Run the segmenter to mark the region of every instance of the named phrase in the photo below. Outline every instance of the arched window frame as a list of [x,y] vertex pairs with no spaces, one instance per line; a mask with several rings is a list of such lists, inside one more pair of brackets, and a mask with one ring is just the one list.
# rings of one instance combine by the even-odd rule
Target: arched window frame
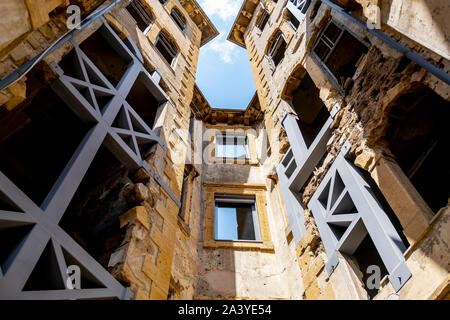
[[137,23],[139,29],[145,34],[147,34],[151,28],[155,20],[154,16],[152,12],[148,6],[140,0],[130,0],[128,4],[125,8]]
[[269,21],[270,15],[269,11],[262,5],[261,4],[261,9],[259,14],[257,18],[255,23],[255,27],[261,32],[265,29],[265,27]]
[[274,35],[269,42],[266,54],[271,64],[271,67],[275,70],[279,64],[283,61],[282,57],[277,63],[274,59],[274,58],[280,49],[284,41],[285,47],[285,51],[286,49],[288,44],[286,38],[281,30],[278,30]]
[[[157,37],[155,42],[154,45],[158,51],[172,68],[175,66],[175,63],[180,52],[178,47],[174,40],[170,37],[166,31],[162,30],[161,30]],[[164,54],[159,50],[158,45],[159,42],[161,42],[165,50],[172,56],[172,60],[168,61]]]
[[187,20],[185,17],[177,7],[173,7],[171,11],[170,15],[179,28],[184,32],[187,30]]

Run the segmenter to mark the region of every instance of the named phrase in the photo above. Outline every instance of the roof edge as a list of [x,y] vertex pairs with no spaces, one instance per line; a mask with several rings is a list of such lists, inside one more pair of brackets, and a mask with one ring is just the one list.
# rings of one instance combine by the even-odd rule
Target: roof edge
[[[205,123],[210,123],[214,114],[234,114],[238,116],[235,120],[242,119],[248,117],[254,119],[249,122],[259,121],[259,115],[261,112],[261,107],[259,102],[259,98],[256,91],[252,98],[245,109],[238,109],[216,108],[211,107],[211,106],[205,97],[200,89],[196,83],[194,89],[194,96],[197,96],[199,98],[193,100],[191,104],[191,108],[195,109],[195,112],[198,119],[202,119]],[[240,123],[234,123],[236,125]]]
[[[239,27],[244,27],[246,31],[249,25],[243,25],[243,26],[238,23],[239,19],[243,17],[249,20],[251,20],[256,10],[260,4],[260,0],[244,0],[238,13],[230,30],[228,35],[227,40],[245,49],[246,49],[245,41],[244,40],[241,42],[236,39],[235,32],[242,32]],[[249,9],[251,10],[244,10]]]
[[[201,24],[196,23],[199,28],[202,32],[201,47],[203,46],[219,35],[219,33],[217,29],[199,4],[196,0],[180,0],[181,5],[183,6],[188,13],[191,18],[195,21],[195,14],[200,14],[207,27],[208,27],[210,31],[210,35],[209,35],[204,38],[205,33],[203,32],[204,28],[202,28]],[[192,5],[193,9],[192,11],[187,10],[187,4],[188,4]]]

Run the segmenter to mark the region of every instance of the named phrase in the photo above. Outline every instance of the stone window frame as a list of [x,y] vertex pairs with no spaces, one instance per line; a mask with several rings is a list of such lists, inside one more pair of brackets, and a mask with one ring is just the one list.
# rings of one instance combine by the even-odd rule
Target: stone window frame
[[198,172],[194,166],[190,164],[186,164],[184,169],[185,173],[183,177],[183,181],[181,193],[181,206],[179,210],[178,217],[178,224],[181,228],[184,234],[189,237],[190,235],[190,212],[192,200],[193,185],[195,178],[199,176]]
[[278,64],[276,66],[273,58],[274,54],[279,50],[282,43],[281,41],[284,41],[286,46],[285,51],[287,50],[289,44],[288,40],[282,31],[282,30],[278,29],[271,36],[267,47],[265,56],[269,62],[270,67],[273,72],[275,72],[280,64],[284,61],[284,57],[280,60]]
[[129,3],[124,7],[128,13],[132,16],[133,20],[137,23],[136,19],[134,17],[130,11],[129,13],[128,7],[130,6],[134,7],[134,8],[141,17],[142,20],[148,22],[147,27],[143,30],[138,27],[143,33],[145,35],[147,35],[153,25],[155,21],[155,17],[152,11],[148,6],[145,1],[146,0],[129,0]]
[[[144,61],[141,53],[130,37],[122,41],[105,19],[100,17],[102,23],[97,30],[120,56],[130,62],[126,71],[117,87],[113,86],[73,39],[69,40],[79,65],[80,76],[75,78],[66,74],[56,61],[49,64],[58,77],[51,86],[71,110],[82,120],[92,125],[41,205],[36,204],[5,175],[0,171],[0,193],[17,208],[12,211],[0,211],[0,221],[14,222],[34,226],[16,252],[9,256],[9,267],[5,270],[0,269],[0,297],[11,299],[78,299],[107,298],[130,299],[132,295],[131,291],[120,283],[58,225],[76,192],[100,147],[104,145],[127,167],[132,170],[144,169],[172,199],[176,205],[181,206],[178,199],[141,155],[135,141],[140,138],[155,143],[166,149],[160,138],[140,117],[127,102],[126,98],[138,77],[161,104],[159,108],[166,108],[170,99],[158,85],[159,78],[149,74],[143,65]],[[64,252],[73,257],[81,268],[85,269],[101,282],[104,288],[99,289],[22,291],[23,286],[48,244],[52,247],[55,254],[63,283],[66,282],[67,261]],[[111,101],[101,111],[96,101],[96,93],[111,96]],[[146,131],[134,132],[130,116]],[[113,126],[115,119],[124,116],[120,123],[128,122],[125,128]],[[77,87],[88,88],[90,96],[90,101],[81,94]],[[122,135],[131,136],[134,148],[123,141]],[[97,82],[90,82],[90,76],[94,76]],[[120,115],[120,110],[126,111]]]
[[[229,133],[221,131],[217,131],[216,133],[215,146],[216,153],[215,154],[216,158],[227,159],[243,159],[248,160],[250,159],[250,155],[248,139],[248,135],[245,133]],[[217,152],[219,149],[219,145],[218,147],[219,140],[221,140],[225,149],[226,149],[226,146],[230,146],[232,145],[227,143],[232,139],[233,139],[233,146],[237,146],[242,144],[238,144],[238,140],[243,140],[244,142],[245,154],[245,158],[243,157],[238,157],[236,154],[232,157],[228,157],[226,156],[226,152],[223,153],[225,153],[223,157],[217,156]]]
[[[253,230],[256,238],[252,240],[248,239],[218,239],[215,233],[215,241],[221,241],[244,242],[253,242],[258,243],[262,242],[261,240],[261,236],[260,232],[259,223],[258,211],[256,203],[256,196],[242,195],[215,194],[214,202],[215,204],[215,220],[217,217],[217,203],[226,203],[237,204],[243,200],[245,204],[246,203],[252,204],[252,210],[251,215],[252,213]],[[217,231],[216,224],[215,226],[215,232]],[[244,197],[246,199],[240,199]]]
[[[300,27],[302,23],[291,11],[286,8],[283,11],[282,18],[283,16],[283,21],[289,25],[292,29],[292,30],[296,32]],[[292,19],[294,19],[298,22],[297,26],[293,23]]]
[[[257,184],[237,184],[227,183],[203,182],[205,201],[205,213],[203,241],[203,247],[207,249],[227,248],[239,250],[251,249],[263,251],[274,252],[274,247],[270,232],[266,207],[267,203],[266,198],[266,186]],[[256,208],[258,216],[261,241],[245,241],[241,240],[237,241],[215,240],[215,194],[220,195],[244,195],[255,196],[256,200]]]
[[[169,34],[166,30],[162,29],[161,29],[158,34],[153,45],[156,51],[161,58],[164,62],[165,63],[171,67],[169,68],[173,71],[174,70],[178,60],[178,58],[180,55],[180,50],[176,42],[175,41]],[[168,61],[159,50],[157,47],[157,45],[159,41],[161,41],[165,48],[173,52],[168,52],[173,54],[175,54],[174,55],[171,62]]]
[[[343,96],[345,96],[343,85],[341,85],[336,77],[329,69],[326,64],[326,61],[323,61],[315,52],[316,47],[318,46],[325,31],[332,22],[341,32],[330,51],[327,55],[326,60],[331,56],[334,50],[345,32],[347,32],[356,39],[363,45],[369,48],[371,44],[364,40],[358,35],[354,32],[335,19],[331,18],[320,31],[312,47],[310,54],[312,58],[319,67],[326,75],[332,84],[339,92]],[[353,75],[357,75],[359,70],[361,66],[359,66]],[[361,59],[363,59],[363,55]]]
[[262,33],[269,22],[270,16],[271,14],[267,8],[266,9],[262,3],[261,2],[261,7],[256,18],[254,26],[258,30],[258,34],[261,35],[261,33]]
[[188,28],[188,23],[186,18],[182,12],[180,12],[182,11],[175,6],[170,10],[170,16],[180,30],[185,34]]
[[[246,165],[259,166],[260,164],[257,153],[256,140],[256,132],[255,128],[248,126],[241,125],[241,126],[212,125],[208,124],[206,127],[207,129],[208,149],[208,162],[212,164],[226,163],[227,164],[239,164]],[[216,157],[216,132],[246,133],[247,137],[249,154],[249,159],[228,158]]]

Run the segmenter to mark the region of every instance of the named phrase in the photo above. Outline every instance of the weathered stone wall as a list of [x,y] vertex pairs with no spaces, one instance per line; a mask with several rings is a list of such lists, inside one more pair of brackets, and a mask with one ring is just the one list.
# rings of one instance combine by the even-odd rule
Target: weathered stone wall
[[[271,12],[270,20],[262,32],[254,26],[256,11],[245,33],[245,44],[248,51],[262,109],[265,113],[265,124],[271,141],[276,141],[283,132],[280,120],[285,112],[294,113],[286,92],[300,82],[303,73],[307,72],[320,92],[320,97],[329,111],[337,102],[342,106],[332,126],[333,134],[327,145],[327,153],[304,187],[302,198],[304,205],[308,203],[345,141],[349,140],[353,146],[350,153],[356,157],[355,164],[370,172],[388,202],[401,222],[405,235],[412,246],[411,251],[417,250],[414,244],[423,241],[422,234],[429,228],[438,230],[442,227],[430,223],[432,213],[394,160],[383,139],[388,123],[389,107],[396,98],[420,82],[448,101],[450,92],[449,86],[405,58],[398,52],[345,18],[331,10],[324,4],[312,3],[303,21],[296,32],[286,19],[283,9],[287,1],[280,1],[276,4],[266,0],[263,5]],[[423,57],[448,73],[450,66],[444,51],[448,46],[448,42],[440,38],[446,28],[438,10],[430,14],[423,10],[410,10],[402,6],[402,16],[396,14],[400,1],[392,1],[388,3],[381,2],[383,31],[406,47],[417,52]],[[354,298],[363,299],[368,298],[353,268],[343,261],[330,279],[323,267],[326,257],[311,215],[306,210],[305,217],[307,231],[297,249],[306,297],[310,299],[323,298]],[[352,83],[341,91],[329,80],[324,71],[312,57],[310,52],[322,28],[331,17],[358,37],[369,43],[369,50],[353,78]],[[282,30],[287,42],[287,50],[281,63],[274,70],[266,55],[267,45],[277,30]],[[431,286],[435,289],[442,287],[448,273],[448,266],[441,260],[434,274],[437,278]],[[417,289],[414,298],[429,298],[428,293],[420,292],[425,284],[414,274],[408,285]],[[439,244],[433,250],[440,250],[448,247],[448,235],[444,233]],[[401,297],[413,298],[410,289],[403,288],[399,293]],[[369,11],[354,11],[363,21],[368,17]],[[447,9],[444,1],[435,1],[433,6]],[[440,226],[445,224],[445,218],[436,216]],[[407,6],[425,6],[417,0]],[[286,150],[285,144],[280,143],[281,153],[278,160]],[[358,1],[365,8],[370,1]],[[385,297],[386,288],[382,288],[379,295]],[[412,262],[406,253],[408,266]],[[426,267],[433,269],[431,260]],[[448,254],[444,254],[443,259],[448,261]],[[430,259],[433,254],[428,252],[426,256]],[[426,35],[431,32],[434,36],[430,38]],[[275,155],[279,151],[271,147]],[[391,9],[388,19],[387,7]],[[350,289],[347,283],[353,283]],[[418,46],[415,41],[425,46]]]
[[[169,150],[165,151],[158,145],[149,162],[167,186],[168,185],[177,197],[181,198],[181,192],[185,161],[189,138],[188,133],[190,113],[189,106],[192,98],[201,36],[200,30],[177,1],[169,1],[164,7],[157,0],[148,2],[156,19],[150,30],[145,36],[134,27],[125,26],[131,37],[137,44],[143,54],[148,69],[152,70],[156,68],[163,78],[161,85],[165,90],[171,101],[161,113],[155,125]],[[162,189],[158,187],[154,194],[159,194],[150,206],[145,205],[151,221],[151,227],[136,239],[142,245],[128,248],[128,258],[124,263],[128,265],[129,271],[123,268],[122,274],[132,274],[137,275],[139,280],[133,281],[145,285],[138,298],[166,299],[172,284],[172,288],[185,279],[189,282],[195,273],[195,266],[187,269],[180,265],[180,252],[183,252],[182,263],[190,263],[195,260],[195,254],[189,255],[190,251],[185,251],[187,241],[195,241],[195,236],[191,239],[182,232],[178,214],[180,209]],[[158,35],[161,30],[165,30],[175,41],[180,52],[174,64],[170,66],[160,54],[153,45]],[[170,16],[170,11],[176,5],[185,16],[188,24],[188,32],[183,33]],[[111,13],[119,22],[128,21],[125,10],[117,8]],[[185,290],[181,290],[181,297],[187,298],[193,294],[188,285],[184,285]],[[157,250],[152,249],[156,244]]]
[[193,129],[193,134],[191,138],[190,152],[186,158],[187,163],[192,164],[195,174],[193,174],[186,186],[186,196],[184,200],[185,210],[184,220],[179,215],[175,243],[174,260],[172,265],[171,288],[175,299],[194,299],[198,272],[198,245],[203,233],[201,217],[202,203],[201,199],[202,181],[202,166],[200,162],[194,158],[201,158],[201,145],[203,126],[202,122],[198,120],[194,120]]
[[[195,88],[195,77],[200,46],[214,33],[214,27],[205,28],[209,23],[193,1],[169,0],[164,7],[158,0],[145,0],[156,20],[144,36],[121,2],[104,17],[122,39],[131,37],[142,53],[148,72],[158,71],[162,77],[160,86],[171,100],[159,108],[154,128],[169,150],[157,145],[150,149],[148,163],[177,197],[181,196],[186,161],[194,157],[188,188],[189,200],[184,199],[184,220],[179,216],[180,208],[155,180],[143,169],[130,175],[118,196],[121,203],[125,200],[133,208],[120,216],[121,242],[109,259],[108,269],[135,293],[135,299],[195,298],[200,299],[368,299],[357,264],[351,257],[339,255],[340,263],[330,277],[324,267],[327,257],[311,212],[305,210],[306,233],[297,245],[293,238],[275,169],[290,145],[280,119],[284,113],[295,113],[289,95],[307,72],[320,92],[320,97],[329,111],[338,103],[341,107],[332,124],[332,135],[327,144],[327,152],[304,186],[301,197],[306,206],[346,141],[351,143],[350,155],[354,157],[356,165],[369,172],[399,220],[410,246],[404,256],[413,276],[398,293],[401,299],[444,299],[449,295],[449,207],[433,213],[401,169],[384,139],[393,102],[403,94],[414,90],[419,84],[432,90],[446,101],[450,101],[449,86],[410,61],[374,36],[317,1],[313,3],[296,31],[283,8],[288,1],[263,1],[271,16],[263,32],[254,27],[257,11],[249,21],[249,12],[257,7],[257,1],[246,1],[246,13],[239,15],[238,22],[249,26],[244,34],[239,29],[235,34],[247,48],[259,98],[246,112],[214,111],[204,106],[205,102]],[[448,73],[450,69],[446,1],[370,1],[338,1],[342,5],[356,4],[354,14],[363,20],[374,18],[370,4],[381,5],[382,31]],[[0,23],[0,79],[4,77],[47,48],[66,31],[67,1],[6,1],[1,2],[2,19]],[[213,192],[222,187],[238,194],[258,193],[258,205],[264,212],[261,228],[265,231],[262,245],[229,244],[215,247],[205,241],[211,225],[210,211]],[[311,50],[322,29],[331,17],[369,45],[368,52],[360,62],[354,78],[338,89],[311,54]],[[48,65],[60,61],[74,48],[67,42],[35,67],[32,79],[25,78],[0,93],[0,107],[8,111],[26,104],[41,87],[36,84],[36,78],[48,87],[56,76]],[[214,154],[215,130],[245,129],[249,136],[250,159],[241,163],[222,163]],[[180,53],[171,67],[154,46],[160,30],[165,30],[176,43]],[[287,41],[287,50],[281,62],[275,69],[266,54],[270,40],[279,29]],[[183,33],[169,15],[176,5],[187,19],[188,31]],[[193,96],[203,110],[195,121],[194,136],[188,134]],[[73,37],[75,42],[82,43],[100,27],[101,22],[97,21]],[[386,299],[394,290],[386,277],[375,299]],[[89,13],[103,1],[70,1],[81,6],[83,13]],[[261,131],[267,130],[271,152],[270,156],[263,155],[265,144]],[[265,114],[260,120],[260,108]]]
[[[206,155],[202,171],[202,180],[201,195],[197,200],[201,227],[198,245],[198,259],[197,264],[198,272],[194,298],[199,299],[301,299],[303,295],[303,289],[300,275],[296,260],[294,244],[287,228],[287,221],[283,208],[280,204],[280,195],[272,180],[269,178],[271,166],[263,167],[258,159],[257,150],[261,149],[262,140],[258,137],[256,128],[245,128],[249,138],[250,156],[250,162],[241,164],[229,163],[220,163],[214,156],[214,141],[215,131],[224,129],[224,125],[218,124],[216,126],[204,125],[203,150]],[[205,214],[213,201],[207,199],[212,195],[208,186],[212,183],[219,190],[226,192],[230,187],[238,194],[252,193],[254,188],[261,190],[265,201],[265,210],[267,214],[267,227],[270,233],[270,238],[273,249],[263,250],[264,246],[246,249],[244,244],[223,244],[230,247],[210,247],[205,241],[205,236],[208,231],[204,224],[206,223]],[[226,126],[229,130],[234,129],[244,130],[245,126]]]
[[[134,41],[144,58],[144,65],[151,74],[156,69],[163,78],[159,84],[171,100],[159,107],[153,130],[158,133],[167,150],[158,145],[154,146],[148,154],[148,162],[154,171],[179,200],[180,197],[187,149],[189,140],[188,133],[190,114],[190,105],[193,95],[199,50],[202,43],[202,30],[208,30],[208,37],[214,36],[215,29],[211,22],[204,19],[205,14],[191,11],[196,2],[189,3],[190,14],[195,16],[195,22],[178,0],[170,0],[163,6],[158,0],[143,0],[156,19],[146,35],[141,32],[125,7],[128,1],[122,1],[103,16],[122,40],[129,37]],[[135,295],[135,299],[166,299],[169,291],[175,247],[184,245],[187,240],[180,237],[180,228],[178,220],[179,207],[157,182],[143,169],[131,175],[130,183],[119,193],[134,207],[119,218],[124,237],[123,241],[110,258],[109,269],[120,281],[129,286]],[[0,41],[0,78],[4,77],[47,48],[66,31],[67,1],[35,1],[2,1],[2,18],[0,30],[7,27],[16,32],[3,32]],[[0,93],[0,104],[10,110],[28,100],[27,93],[36,91],[35,84],[24,77],[21,81]],[[34,72],[46,85],[50,85],[56,76],[48,65],[53,62],[58,63],[73,49],[71,43],[65,43],[36,66]],[[180,52],[171,67],[156,48],[154,44],[161,29],[168,33]],[[72,37],[74,41],[80,44],[97,30],[102,22],[98,20]],[[187,20],[187,28],[184,33],[169,15],[175,5]],[[83,14],[89,13],[101,3],[101,1],[73,1],[80,6]],[[193,295],[192,289],[181,296],[186,298]],[[196,269],[192,269],[190,274],[182,275],[193,278]],[[193,197],[200,198],[196,193],[199,189],[195,188]],[[195,233],[191,240],[197,243]],[[173,264],[179,267],[179,259]],[[106,0],[103,5],[112,3]],[[190,258],[195,261],[195,254]],[[42,20],[36,21],[38,15]]]

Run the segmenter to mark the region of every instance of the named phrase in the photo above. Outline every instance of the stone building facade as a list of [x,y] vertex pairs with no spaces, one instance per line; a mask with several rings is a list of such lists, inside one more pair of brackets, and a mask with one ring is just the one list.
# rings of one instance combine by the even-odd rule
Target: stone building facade
[[[200,47],[216,36],[218,32],[196,1],[151,0],[119,1],[13,1],[1,2],[1,71],[2,85],[0,118],[2,123],[1,216],[2,249],[0,287],[0,297],[23,299],[31,298],[58,299],[103,298],[166,299],[169,291],[174,248],[177,231],[185,158],[188,147],[180,142],[187,139],[198,58]],[[69,30],[67,23],[79,9],[81,16],[79,28]],[[80,276],[78,290],[71,290],[65,284],[71,274]]]
[[[227,39],[247,50],[257,89],[247,108],[241,110],[213,109],[195,83],[200,48],[219,33],[195,0],[58,0],[50,1],[6,0],[0,3],[0,200],[0,299],[270,299],[449,299],[449,172],[445,157],[450,135],[446,124],[450,111],[450,52],[448,16],[450,9],[445,1],[358,0],[244,1]],[[82,14],[80,28],[67,28],[78,11]]]
[[[229,40],[245,48],[248,52],[270,142],[279,142],[275,161],[278,183],[289,217],[304,288],[304,296],[308,299],[434,299],[448,298],[449,282],[449,189],[447,185],[448,173],[445,157],[449,135],[445,122],[449,115],[450,99],[448,23],[445,18],[449,11],[446,1],[374,1],[357,0],[329,1],[249,1],[244,2],[229,36]],[[378,266],[382,279],[379,287],[373,282],[374,266]],[[287,147],[281,137],[287,137]]]

